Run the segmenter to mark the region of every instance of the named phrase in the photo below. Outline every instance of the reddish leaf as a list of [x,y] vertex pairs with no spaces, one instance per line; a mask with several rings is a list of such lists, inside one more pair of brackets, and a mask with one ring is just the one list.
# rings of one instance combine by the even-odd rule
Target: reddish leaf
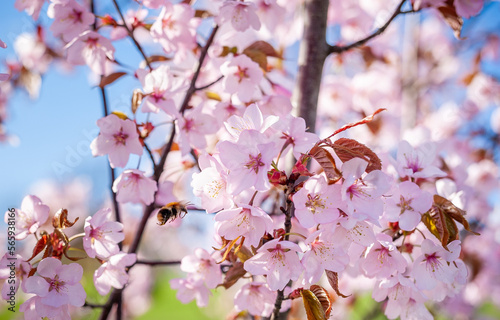
[[171,60],[172,59],[165,56],[159,55],[153,55],[149,57],[148,56],[147,61],[150,63],[158,62],[162,62]]
[[46,232],[42,232],[44,233],[41,233],[41,237],[37,242],[33,250],[33,253],[31,257],[27,260],[25,261],[29,262],[31,260],[40,253],[42,252],[49,242],[49,236]]
[[267,70],[267,57],[272,57],[281,58],[281,57],[272,46],[268,43],[264,41],[256,41],[246,48],[241,52],[246,55],[255,62],[259,64],[259,65],[263,70]]
[[323,147],[316,145],[309,151],[309,155],[317,161],[320,165],[324,171],[327,177],[329,184],[333,184],[339,180],[342,176],[341,172],[336,167],[335,161],[330,153]]
[[71,223],[68,219],[68,213],[67,209],[61,209],[54,215],[53,219],[52,224],[54,228],[58,228],[60,229],[73,226],[79,219],[79,217],[78,217],[72,222]]
[[349,297],[351,295],[345,295],[340,292],[338,286],[338,276],[337,272],[329,271],[330,270],[325,270],[325,272],[327,276],[328,281],[330,284],[332,288],[336,293],[339,296],[345,298]]
[[463,24],[463,20],[462,17],[458,16],[454,4],[454,0],[447,0],[444,5],[444,6],[438,8],[439,13],[440,12],[444,19],[447,24],[453,29],[455,37],[458,39],[462,39],[461,36],[460,36]]
[[387,109],[383,108],[379,108],[381,109],[376,110],[373,114],[366,117],[359,121],[354,123],[350,123],[344,126],[337,130],[331,135],[325,139],[325,140],[330,138],[339,133],[356,126],[368,123],[368,122],[372,121],[375,115]]
[[440,240],[443,247],[446,248],[449,243],[459,238],[459,231],[456,222],[458,222],[462,224],[466,230],[478,235],[479,234],[471,230],[469,225],[465,217],[465,211],[458,208],[450,201],[438,195],[434,195],[434,202],[431,209],[427,213],[423,215],[422,220],[430,232]]
[[323,287],[316,285],[312,285],[310,288],[311,292],[317,297],[325,313],[325,317],[328,319],[329,318],[332,306],[332,299],[328,293]]
[[368,173],[374,170],[381,170],[382,166],[381,161],[377,155],[370,149],[364,145],[355,140],[347,138],[340,138],[333,143],[332,147],[342,162],[348,161],[356,157],[366,160],[368,164],[366,171]]
[[238,261],[230,267],[225,276],[224,281],[223,283],[218,286],[222,286],[226,289],[230,288],[232,286],[241,278],[246,274],[246,271],[243,267],[243,263]]
[[123,76],[127,74],[126,72],[118,72],[102,77],[99,86],[101,88],[103,88],[108,85],[112,83]]
[[302,290],[301,295],[303,299],[304,306],[307,316],[307,320],[326,320],[326,316],[321,303],[314,293],[309,290]]

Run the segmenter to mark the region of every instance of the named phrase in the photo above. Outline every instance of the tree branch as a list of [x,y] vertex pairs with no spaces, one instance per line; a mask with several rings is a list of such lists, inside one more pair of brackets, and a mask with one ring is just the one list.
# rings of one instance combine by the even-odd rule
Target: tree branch
[[127,31],[129,36],[132,40],[139,51],[143,57],[147,65],[150,70],[153,70],[148,59],[139,43],[138,42],[135,38],[133,34],[133,31],[129,28],[118,4],[116,0],[113,0],[113,3],[118,13],[122,20],[124,25],[123,26]]
[[195,90],[197,91],[206,89],[223,79],[224,77],[222,74],[219,78],[214,81],[213,81],[210,83],[201,87],[196,87]]
[[181,261],[151,261],[141,260],[137,260],[135,264],[141,264],[153,266],[163,266],[176,265],[181,263]]
[[412,10],[410,11],[401,11],[402,7],[406,0],[402,0],[399,4],[396,9],[386,23],[374,32],[368,36],[364,38],[345,46],[336,46],[338,45],[329,46],[328,50],[328,54],[337,53],[341,53],[353,49],[353,48],[362,46],[370,40],[383,33],[391,23],[399,14],[413,13],[416,12]]

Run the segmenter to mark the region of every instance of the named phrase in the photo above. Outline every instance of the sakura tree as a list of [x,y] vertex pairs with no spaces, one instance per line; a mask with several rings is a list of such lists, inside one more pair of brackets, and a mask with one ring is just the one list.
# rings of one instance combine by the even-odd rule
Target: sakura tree
[[[95,119],[96,134],[88,147],[94,157],[108,157],[110,198],[100,203],[82,197],[84,187],[42,188],[25,197],[20,205],[5,214],[11,246],[0,261],[3,298],[8,302],[15,293],[25,319],[64,319],[88,317],[92,311],[102,319],[134,318],[147,311],[153,284],[167,267],[184,275],[168,282],[183,304],[194,300],[199,308],[207,306],[215,290],[228,319],[348,319],[367,295],[373,308],[364,317],[384,315],[390,319],[433,319],[435,315],[480,318],[484,305],[500,306],[500,248],[494,207],[498,202],[498,144],[500,129],[498,64],[500,46],[499,25],[491,18],[500,8],[496,1],[456,0],[334,1],[238,0],[188,1],[152,0],[119,1],[73,0],[15,0],[15,8],[26,13],[37,23],[32,33],[20,35],[13,43],[0,41],[2,49],[13,44],[18,58],[5,61],[6,71],[0,75],[0,139],[8,145],[15,133],[6,132],[3,125],[8,122],[9,98],[22,89],[34,97],[44,88],[42,76],[55,65],[71,69],[82,64],[101,100],[102,117]],[[209,239],[192,244],[183,223],[200,219]],[[116,92],[127,97],[126,107],[113,109],[109,97]],[[92,210],[84,202],[95,202]]]

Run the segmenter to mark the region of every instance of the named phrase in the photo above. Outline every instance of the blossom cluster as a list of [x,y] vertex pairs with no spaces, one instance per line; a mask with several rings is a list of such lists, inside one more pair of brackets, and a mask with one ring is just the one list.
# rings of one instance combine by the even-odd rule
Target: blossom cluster
[[[127,292],[113,289],[133,288],[132,275],[146,264],[178,264],[186,276],[169,282],[183,304],[195,300],[199,307],[207,306],[212,289],[238,287],[231,304],[236,312],[265,318],[291,307],[290,301],[301,298],[306,310],[337,318],[359,288],[349,281],[367,284],[375,301],[384,303],[383,311],[389,319],[433,319],[427,305],[455,301],[479,304],[488,297],[474,298],[474,287],[496,286],[485,279],[499,271],[485,267],[471,280],[472,253],[480,231],[490,240],[495,237],[491,225],[482,226],[492,208],[489,196],[498,186],[498,167],[486,152],[456,136],[500,98],[498,81],[481,70],[482,58],[498,59],[498,38],[490,37],[477,54],[473,68],[463,81],[467,86],[463,107],[450,102],[431,114],[437,89],[456,81],[458,60],[443,29],[443,17],[459,38],[463,20],[481,12],[484,1],[436,1],[422,0],[400,1],[395,15],[427,11],[415,55],[420,69],[402,76],[398,73],[405,63],[396,57],[404,50],[379,37],[375,43],[327,60],[319,101],[316,133],[309,130],[310,123],[294,113],[290,73],[286,66],[288,47],[303,35],[295,27],[303,22],[297,14],[303,1],[269,0],[227,0],[190,4],[186,1],[142,0],[124,15],[115,1],[118,15],[96,13],[82,0],[50,0],[46,14],[51,20],[50,30],[59,47],[46,40],[45,29],[39,25],[36,35],[23,35],[13,44],[20,60],[8,64],[9,73],[0,75],[0,122],[6,119],[6,99],[16,86],[23,86],[33,97],[37,95],[42,75],[55,60],[68,66],[85,65],[99,80],[106,115],[96,121],[99,132],[89,147],[94,157],[107,156],[113,179],[111,186],[113,208],[102,207],[90,217],[85,210],[62,209],[51,214],[55,206],[34,195],[26,196],[17,212],[17,240],[24,241],[31,251],[17,257],[16,292],[20,286],[27,298],[20,308],[27,319],[69,319],[75,307],[91,306],[81,283],[84,270],[75,260],[94,259],[100,265],[93,271],[93,284],[100,295],[119,292],[119,298],[103,306],[104,310],[122,299],[133,299]],[[387,9],[387,1],[341,1],[330,1],[327,23],[338,32],[339,44],[366,36]],[[214,242],[176,261],[146,261],[142,257],[163,257],[169,253],[152,250],[166,234],[179,232],[179,245],[185,245],[180,225],[185,212],[201,211],[213,218]],[[107,110],[106,91],[123,76],[135,80],[136,86],[128,110]],[[132,72],[115,55],[115,41],[128,37],[144,59]],[[413,101],[418,119],[412,125],[404,115],[410,108],[400,97],[410,84],[430,87]],[[15,7],[38,19],[46,0],[16,0]],[[500,114],[497,107],[489,125],[496,139],[500,130]],[[135,219],[128,204],[144,209],[140,223],[127,223]],[[7,255],[0,260],[0,279],[8,278]],[[500,258],[481,251],[480,259],[498,265]],[[141,43],[151,45],[161,54],[146,54]],[[139,242],[154,239],[139,252]],[[2,286],[2,298],[7,299],[7,285]],[[331,290],[344,299],[330,299]],[[498,251],[500,247],[494,240],[488,243]],[[483,136],[471,129],[470,136]],[[0,140],[6,139],[0,126]],[[81,245],[81,254],[72,253]],[[72,262],[63,265],[63,256]]]

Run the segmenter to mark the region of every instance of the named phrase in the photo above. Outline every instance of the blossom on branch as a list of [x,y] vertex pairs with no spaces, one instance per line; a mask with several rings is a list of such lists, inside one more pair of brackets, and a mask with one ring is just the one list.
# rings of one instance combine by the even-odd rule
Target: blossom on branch
[[154,195],[158,188],[156,182],[152,179],[145,176],[143,171],[133,169],[129,169],[122,172],[118,178],[114,182],[112,188],[113,192],[115,192],[117,201],[121,203],[142,203],[149,206],[154,200]]
[[71,41],[65,47],[67,54],[67,61],[77,65],[86,64],[90,67],[92,71],[99,75],[106,75],[106,64],[110,61],[114,60],[114,52],[115,50],[110,40],[96,32],[88,30],[82,33]]
[[[38,197],[31,195],[27,195],[23,200],[21,204],[21,208],[16,210],[16,240],[22,240],[26,238],[29,234],[35,234],[39,227],[45,223],[48,219],[50,210],[48,206],[42,203],[42,201]],[[4,220],[7,224],[9,220],[9,212],[6,212]]]
[[100,210],[92,216],[86,218],[84,230],[85,230],[85,235],[83,238],[83,245],[86,252],[91,259],[97,257],[101,259],[105,259],[120,252],[117,244],[122,241],[125,237],[122,232],[123,226],[121,223],[115,221],[111,221],[112,210],[108,208]]
[[126,268],[132,265],[136,262],[136,254],[129,254],[121,252],[112,256],[94,272],[94,283],[97,290],[101,295],[106,295],[110,291],[111,287],[118,289],[122,289],[128,281],[129,277]]

